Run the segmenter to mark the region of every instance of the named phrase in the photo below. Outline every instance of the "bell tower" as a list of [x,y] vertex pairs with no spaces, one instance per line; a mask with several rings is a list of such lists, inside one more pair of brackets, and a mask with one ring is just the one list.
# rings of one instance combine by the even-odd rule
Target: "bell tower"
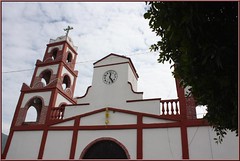
[[[36,61],[35,69],[32,77],[30,85],[23,83],[20,96],[18,102],[14,115],[10,130],[9,136],[2,157],[3,159],[7,157],[10,146],[12,141],[13,136],[18,136],[20,131],[25,132],[35,130],[44,131],[48,125],[52,123],[57,120],[63,119],[64,110],[64,106],[67,105],[76,104],[76,100],[73,98],[76,82],[78,71],[74,70],[77,57],[77,47],[73,43],[71,39],[68,35],[69,30],[74,29],[69,27],[63,30],[67,31],[66,35],[59,37],[55,39],[51,39],[47,45],[45,53],[43,59]],[[31,119],[27,118],[32,115]],[[17,138],[21,140],[21,137]]]
[[[30,86],[23,84],[21,90],[21,94],[17,106],[12,124],[12,127],[19,127],[29,125],[41,125],[45,124],[49,121],[58,119],[62,119],[64,111],[63,106],[67,104],[75,104],[76,102],[73,97],[76,81],[77,76],[78,72],[74,70],[75,65],[77,56],[77,47],[73,45],[72,39],[68,36],[69,27],[65,36],[58,37],[57,39],[51,39],[47,46],[43,60],[37,60],[35,69],[32,78]],[[30,110],[31,108],[36,114],[36,119],[29,121],[27,120],[27,116]]]
[[[76,102],[73,98],[77,74],[78,72],[74,70],[77,55],[76,48],[73,44],[70,38],[71,37],[63,36],[54,40],[50,38],[50,42],[47,46],[45,54],[43,60],[37,60],[35,69],[30,86],[23,84],[21,91],[21,95],[19,101],[17,109],[17,119],[13,125],[18,126],[29,124],[45,124],[47,120],[61,119],[64,111],[62,107],[66,104],[75,104]],[[35,108],[37,114],[36,121],[32,122],[27,122],[26,117],[30,108]]]

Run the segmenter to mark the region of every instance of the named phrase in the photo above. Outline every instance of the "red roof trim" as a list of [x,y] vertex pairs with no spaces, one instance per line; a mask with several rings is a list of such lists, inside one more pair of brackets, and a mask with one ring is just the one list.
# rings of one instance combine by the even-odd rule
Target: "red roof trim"
[[76,99],[80,99],[86,97],[87,93],[88,95],[89,89],[93,86],[89,86],[86,91],[86,92],[83,96],[77,97],[76,98]]

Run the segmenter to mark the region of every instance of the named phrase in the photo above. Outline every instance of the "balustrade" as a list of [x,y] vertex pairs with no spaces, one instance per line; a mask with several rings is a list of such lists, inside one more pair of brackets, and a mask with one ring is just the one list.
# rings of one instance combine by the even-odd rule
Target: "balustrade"
[[64,113],[65,108],[63,107],[54,107],[56,108],[52,108],[51,111],[51,119],[54,120],[58,120],[63,119]]
[[168,100],[161,100],[160,103],[160,115],[180,115],[180,113],[179,100],[177,99],[172,99]]

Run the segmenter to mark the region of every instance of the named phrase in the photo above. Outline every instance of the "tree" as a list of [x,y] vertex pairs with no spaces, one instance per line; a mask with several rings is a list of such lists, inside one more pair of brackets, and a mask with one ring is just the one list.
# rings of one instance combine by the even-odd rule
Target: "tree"
[[238,136],[238,16],[238,2],[146,2],[149,8],[144,15],[145,19],[149,19],[149,25],[152,30],[161,39],[155,44],[151,45],[150,49],[154,51],[159,51],[160,55],[158,60],[161,64],[167,61],[174,61],[174,70],[173,75],[178,78],[184,87],[191,86],[191,93],[194,97],[198,105],[206,105],[208,112],[205,117],[217,133],[220,143],[227,130],[235,131]]

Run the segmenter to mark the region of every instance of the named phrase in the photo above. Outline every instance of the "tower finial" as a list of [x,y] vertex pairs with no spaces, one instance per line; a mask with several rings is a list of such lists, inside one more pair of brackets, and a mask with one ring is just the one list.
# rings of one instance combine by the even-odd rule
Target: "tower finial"
[[66,31],[66,38],[68,35],[69,31],[73,29],[74,28],[69,26],[65,29],[63,30]]

